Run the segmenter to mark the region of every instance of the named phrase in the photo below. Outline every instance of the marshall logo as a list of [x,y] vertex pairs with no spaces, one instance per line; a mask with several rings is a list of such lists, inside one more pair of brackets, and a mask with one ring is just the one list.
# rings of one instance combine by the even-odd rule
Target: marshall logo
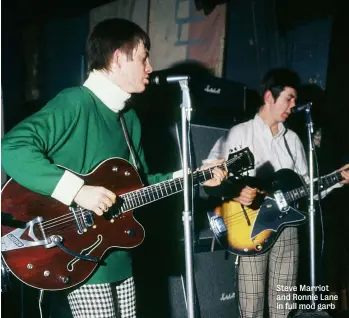
[[222,292],[222,297],[221,295],[220,301],[224,301],[228,300],[235,299],[235,292],[231,293],[227,293],[229,294],[223,293]]
[[218,94],[222,93],[221,92],[221,89],[220,88],[218,89],[210,87],[210,85],[207,85],[205,89],[204,90],[209,93]]

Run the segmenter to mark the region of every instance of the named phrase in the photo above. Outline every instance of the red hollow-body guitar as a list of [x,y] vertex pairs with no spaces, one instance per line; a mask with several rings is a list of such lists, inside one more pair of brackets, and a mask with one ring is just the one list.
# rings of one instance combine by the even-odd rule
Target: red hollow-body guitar
[[[75,206],[69,207],[50,197],[40,195],[25,188],[12,180],[7,183],[2,191],[1,209],[2,213],[2,225],[1,250],[3,259],[10,270],[17,278],[32,287],[45,290],[59,290],[73,287],[86,280],[98,266],[107,250],[111,248],[131,249],[139,245],[144,241],[144,230],[142,226],[133,216],[132,210],[179,192],[183,191],[183,178],[177,178],[161,182],[144,188],[138,173],[130,163],[123,159],[117,158],[111,158],[103,162],[89,174],[79,176],[84,179],[85,184],[104,187],[114,192],[118,196],[117,203],[102,216],[98,216],[92,212]],[[228,168],[236,173],[249,168],[254,155],[246,148],[236,153],[231,155],[227,161],[218,167]],[[208,169],[194,172],[193,177],[194,181],[201,182],[212,178],[213,167]]]

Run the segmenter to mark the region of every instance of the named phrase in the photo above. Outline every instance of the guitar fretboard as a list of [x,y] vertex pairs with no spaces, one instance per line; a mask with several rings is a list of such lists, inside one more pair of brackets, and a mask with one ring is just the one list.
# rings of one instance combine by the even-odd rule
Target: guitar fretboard
[[[336,184],[343,180],[343,177],[339,171],[336,171],[332,173],[322,177],[318,180],[314,181],[314,186],[316,190],[320,185],[320,191],[323,191]],[[308,184],[307,186],[303,186],[285,193],[285,197],[288,203],[299,199],[308,195],[309,195],[310,189]]]
[[[120,196],[122,203],[119,208],[120,212],[125,212],[142,206],[183,191],[184,186],[183,181],[183,177],[177,178],[161,182],[157,184],[148,186],[122,195]],[[200,183],[213,178],[213,172],[214,167],[208,169],[200,171],[193,172],[193,180],[194,184]],[[224,168],[224,166],[222,165],[217,167]]]

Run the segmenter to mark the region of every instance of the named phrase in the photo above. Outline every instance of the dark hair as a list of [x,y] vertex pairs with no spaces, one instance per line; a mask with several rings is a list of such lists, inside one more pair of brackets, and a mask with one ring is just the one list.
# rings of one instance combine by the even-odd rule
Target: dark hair
[[259,92],[261,100],[264,101],[264,94],[269,90],[270,90],[275,100],[279,97],[280,93],[287,87],[291,87],[297,91],[299,89],[301,82],[299,77],[297,73],[289,69],[285,68],[275,68],[267,72],[263,78],[261,83]]
[[88,72],[95,70],[108,69],[113,54],[118,49],[127,54],[129,59],[132,59],[133,50],[138,44],[142,42],[147,50],[150,51],[150,40],[148,34],[136,24],[130,21],[123,19],[114,18],[105,20],[97,24],[89,36],[87,41],[86,50],[88,68]]

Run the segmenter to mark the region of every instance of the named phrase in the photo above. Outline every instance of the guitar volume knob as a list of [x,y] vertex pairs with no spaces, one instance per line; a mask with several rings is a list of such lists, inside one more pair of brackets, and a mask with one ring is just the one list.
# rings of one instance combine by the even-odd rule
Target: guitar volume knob
[[257,244],[255,247],[257,251],[261,251],[262,249],[262,245],[261,244]]
[[135,237],[136,235],[136,230],[130,229],[124,232],[126,233],[126,234],[131,237]]
[[65,284],[69,283],[70,280],[69,277],[65,276],[60,276],[60,280]]

